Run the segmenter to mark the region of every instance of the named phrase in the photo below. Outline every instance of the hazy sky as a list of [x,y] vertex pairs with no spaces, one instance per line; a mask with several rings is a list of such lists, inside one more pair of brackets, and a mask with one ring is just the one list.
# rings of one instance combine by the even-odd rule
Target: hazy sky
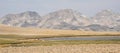
[[107,9],[111,9],[116,12],[120,12],[120,0],[0,0],[0,17],[9,13],[18,13],[26,11],[35,11],[39,13],[41,15],[47,14],[47,13],[55,11],[60,9],[64,9],[68,8],[67,9],[69,8],[75,10],[76,10],[86,15],[91,16],[96,15],[94,14],[102,10]]

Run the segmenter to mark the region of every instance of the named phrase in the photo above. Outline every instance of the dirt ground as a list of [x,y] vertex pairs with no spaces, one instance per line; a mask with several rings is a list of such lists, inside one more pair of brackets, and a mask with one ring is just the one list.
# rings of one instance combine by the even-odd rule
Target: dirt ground
[[78,45],[61,45],[47,46],[37,46],[23,47],[10,47],[0,48],[0,53],[120,53],[120,44],[82,44]]

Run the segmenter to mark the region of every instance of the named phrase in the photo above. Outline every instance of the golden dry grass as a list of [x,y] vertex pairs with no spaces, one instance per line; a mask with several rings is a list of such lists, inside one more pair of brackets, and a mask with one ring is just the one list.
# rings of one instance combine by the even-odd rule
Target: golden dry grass
[[118,44],[83,44],[79,45],[61,45],[47,46],[38,46],[24,47],[12,47],[0,48],[0,53],[119,53],[120,51],[120,45]]
[[[28,46],[24,47],[7,47],[5,46],[9,46],[5,44],[5,45],[0,45],[1,49],[0,47],[0,53],[119,53],[120,51],[120,44],[86,44],[70,45],[69,44],[67,45],[63,44],[59,45],[61,44],[56,45],[58,44],[51,46],[32,46],[26,47]],[[2,33],[1,37],[6,37],[8,36],[9,37],[4,39],[7,40],[5,39],[9,40],[10,37],[8,35],[13,35],[11,34],[15,35],[27,35],[25,36],[30,35],[28,36],[32,35],[31,36],[33,35],[44,36],[52,36],[50,37],[55,36],[64,36],[68,35],[68,36],[72,35],[72,36],[87,35],[120,35],[120,32],[101,32],[87,31],[71,30],[58,30],[48,29],[32,28],[28,28],[14,27],[2,25],[0,25],[0,33],[1,35]],[[13,38],[12,40],[13,36],[12,36],[12,38],[10,39],[15,45],[16,43],[17,42]],[[19,37],[15,36],[14,38],[18,38]],[[9,43],[9,41],[6,41],[6,43]],[[2,36],[3,35],[7,35],[7,36]],[[50,42],[45,43],[47,44]],[[15,43],[13,42],[14,40],[15,42]],[[33,41],[34,42],[37,40]],[[5,41],[3,42],[5,43]],[[67,42],[68,44],[68,41]]]
[[39,35],[50,36],[54,36],[52,35],[57,36],[73,35],[120,35],[120,32],[99,32],[91,31],[87,31],[73,30],[59,30],[47,29],[33,28],[28,28],[14,27],[2,25],[0,25],[0,34],[15,34],[19,35],[17,34],[22,35],[37,35],[41,36]]

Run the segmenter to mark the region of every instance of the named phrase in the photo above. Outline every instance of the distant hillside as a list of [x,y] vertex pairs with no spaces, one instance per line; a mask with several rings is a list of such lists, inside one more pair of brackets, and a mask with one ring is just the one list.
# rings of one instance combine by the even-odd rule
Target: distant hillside
[[11,26],[22,27],[27,27],[40,28],[53,29],[72,30],[90,31],[112,31],[116,32],[114,31],[118,32],[119,31],[120,33],[120,13],[116,13],[111,10],[107,9],[109,10],[104,10],[100,12],[99,12],[93,17],[88,17],[85,15],[77,11],[70,9],[63,9],[53,12],[47,14],[43,16],[41,16],[37,13],[32,11],[28,11],[16,14],[10,14],[6,15],[1,18],[0,19],[0,23],[3,24]]

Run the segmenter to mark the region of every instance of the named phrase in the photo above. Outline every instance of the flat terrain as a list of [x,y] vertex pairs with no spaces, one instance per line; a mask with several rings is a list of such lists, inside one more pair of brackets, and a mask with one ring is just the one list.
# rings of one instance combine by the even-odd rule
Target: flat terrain
[[29,35],[33,36],[32,35],[36,36],[34,35],[41,36],[76,36],[85,35],[83,36],[88,35],[86,36],[91,35],[115,35],[113,36],[118,35],[116,36],[120,35],[120,32],[99,32],[91,31],[87,31],[73,30],[59,30],[47,29],[33,28],[28,28],[14,27],[2,25],[0,25],[0,34],[6,34],[9,35],[7,34],[11,35],[10,34],[14,35],[12,34],[16,35],[20,34],[18,35],[24,35],[28,36],[26,35],[31,36]]
[[1,47],[17,47],[30,46],[47,46],[58,45],[62,45],[60,44],[65,45],[73,45],[86,44],[120,44],[120,40],[70,40],[56,41],[55,40],[53,41],[39,40],[34,39],[30,39],[18,40],[14,39],[16,40],[12,39],[0,39],[0,43]]
[[12,47],[0,48],[0,53],[119,53],[120,51],[120,45],[118,44],[82,44],[78,45],[61,45],[47,46],[39,46],[35,47],[37,46],[25,47]]
[[14,27],[2,25],[0,25],[0,53],[119,53],[120,51],[120,40],[119,38],[115,39],[105,40],[44,40],[44,38],[51,38],[58,37],[56,38],[63,37],[87,37],[98,36],[100,38],[99,36],[113,36],[115,37],[120,36],[120,32],[101,32],[87,31],[71,30],[55,30],[47,29],[31,28],[26,28]]

